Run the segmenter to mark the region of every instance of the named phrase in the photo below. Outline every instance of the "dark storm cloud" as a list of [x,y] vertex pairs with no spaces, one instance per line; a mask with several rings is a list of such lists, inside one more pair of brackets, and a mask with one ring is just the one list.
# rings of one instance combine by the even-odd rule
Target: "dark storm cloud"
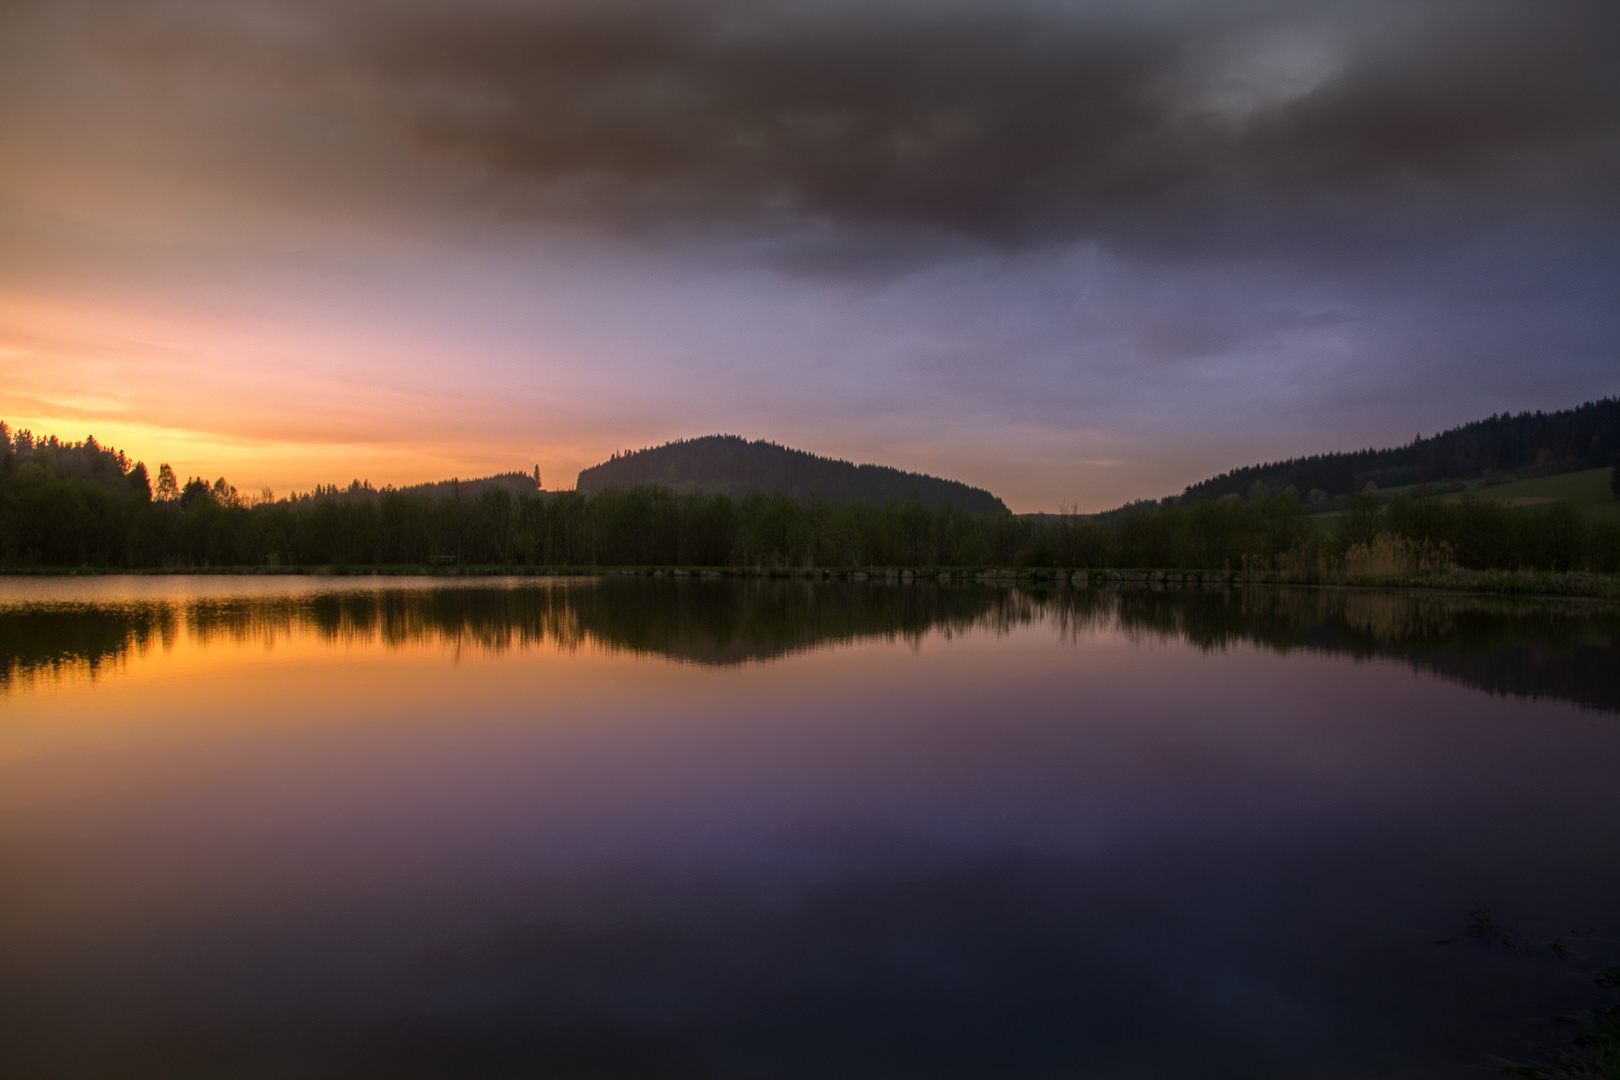
[[475,163],[495,176],[510,209],[631,228],[673,223],[825,222],[842,227],[935,231],[999,243],[1045,242],[1138,227],[1257,232],[1252,215],[1346,213],[1399,201],[1448,204],[1453,214],[1559,200],[1613,211],[1620,188],[1620,5],[1605,2],[1306,5],[788,5],[715,1],[695,3],[323,5],[293,16],[223,18],[218,7],[121,17],[117,46],[165,63],[202,60],[304,86],[337,77],[361,80],[380,114],[425,149]]
[[418,147],[487,169],[507,210],[632,229],[671,224],[818,223],[861,231],[933,232],[1012,245],[1139,230],[1257,236],[1300,226],[1290,215],[1353,231],[1365,211],[1399,201],[1468,215],[1554,200],[1612,212],[1620,186],[1620,5],[1605,2],[1495,3],[1132,5],[637,3],[419,5],[124,9],[102,45],[157,66],[201,63],[297,91],[357,79],[375,116],[405,132]]

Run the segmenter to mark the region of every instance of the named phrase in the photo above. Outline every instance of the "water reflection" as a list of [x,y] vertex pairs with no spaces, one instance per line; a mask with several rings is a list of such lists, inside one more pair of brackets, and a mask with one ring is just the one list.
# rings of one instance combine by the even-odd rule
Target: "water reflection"
[[974,586],[827,584],[777,580],[691,581],[610,578],[592,581],[517,582],[458,587],[308,587],[305,591],[113,602],[45,596],[0,606],[0,688],[77,674],[93,677],[186,635],[194,643],[273,641],[306,631],[332,643],[376,643],[388,648],[433,643],[490,653],[549,645],[573,650],[584,645],[717,666],[767,661],[802,651],[865,640],[918,641],[927,633],[1005,632],[1048,623],[1067,639],[1116,631],[1139,640],[1184,641],[1206,651],[1253,644],[1285,654],[1297,650],[1392,660],[1494,693],[1569,701],[1605,711],[1620,711],[1620,612],[1605,604],[1351,590],[1255,588],[1231,590],[1008,589]]
[[1517,1052],[1534,1018],[1587,1005],[1564,963],[1431,943],[1460,933],[1472,901],[1537,934],[1584,924],[1620,933],[1620,724],[1614,723],[1616,614],[1605,606],[1310,590],[1128,591],[612,578],[480,583],[174,579],[2,583],[0,730],[0,1075],[207,1078],[223,1076],[644,1077],[1469,1077],[1490,1054]]

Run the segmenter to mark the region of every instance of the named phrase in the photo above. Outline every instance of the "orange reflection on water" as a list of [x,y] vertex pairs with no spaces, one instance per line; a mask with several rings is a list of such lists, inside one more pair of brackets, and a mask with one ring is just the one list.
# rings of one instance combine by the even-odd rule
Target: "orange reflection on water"
[[[1408,844],[1421,868],[1542,866],[1549,837],[1613,800],[1620,753],[1611,718],[1564,704],[1494,697],[1387,660],[1247,644],[1219,619],[1239,598],[1070,595],[1045,601],[995,590],[767,585],[705,590],[646,582],[379,588],[372,582],[106,582],[118,595],[96,606],[93,584],[40,589],[11,611],[81,612],[53,626],[63,655],[111,655],[110,665],[17,684],[0,699],[0,987],[64,1029],[87,1015],[113,1043],[161,1029],[176,1047],[237,1007],[272,1041],[315,1001],[320,1023],[346,1023],[349,1005],[416,1018],[433,1014],[396,996],[449,986],[450,1015],[528,963],[525,1022],[578,984],[619,986],[621,958],[669,967],[670,986],[719,976],[682,965],[741,935],[719,963],[779,972],[776,932],[819,957],[829,924],[846,928],[865,971],[900,955],[948,958],[917,969],[960,993],[953,953],[973,925],[999,943],[1008,924],[1043,919],[1058,945],[1122,908],[1181,911],[1198,933],[1173,950],[1167,980],[1184,985],[1187,957],[1215,943],[1247,956],[1264,934],[1233,938],[1230,919],[1271,920],[1253,899],[1287,875],[1324,883],[1305,898],[1324,918],[1343,913],[1345,888],[1369,890],[1368,910],[1407,890],[1354,862]],[[463,984],[434,965],[472,941],[494,970]],[[962,906],[930,930],[911,913],[955,889]],[[1163,949],[1157,922],[1126,958],[1129,972]],[[835,896],[832,924],[794,922],[817,896]],[[1062,888],[1030,894],[1029,866],[1047,866]],[[986,1003],[1025,977],[1014,965],[980,992]],[[106,651],[132,627],[159,627],[138,647]],[[746,1012],[756,982],[716,982]],[[1060,966],[1079,979],[1098,955],[1087,946]],[[1586,829],[1595,866],[1620,840]],[[894,934],[868,942],[866,928],[893,916]],[[898,881],[907,902],[891,909],[885,889]],[[558,968],[547,941],[580,966]],[[690,951],[659,952],[686,933]],[[1423,887],[1449,898],[1455,880]]]
[[830,801],[854,813],[923,784],[895,754],[929,717],[902,671],[928,669],[928,696],[1030,673],[1052,658],[1044,635],[1032,665],[996,639],[925,637],[795,653],[779,663],[724,667],[674,662],[567,634],[496,649],[478,635],[386,638],[382,630],[333,632],[296,619],[265,618],[235,633],[195,619],[159,647],[133,650],[112,677],[72,676],[37,683],[7,698],[0,736],[0,860],[9,870],[0,889],[0,914],[29,933],[8,946],[34,956],[177,925],[248,920],[350,892],[385,893],[402,882],[455,877],[458,862],[513,843],[530,867],[590,864],[718,843],[761,826],[785,828]]

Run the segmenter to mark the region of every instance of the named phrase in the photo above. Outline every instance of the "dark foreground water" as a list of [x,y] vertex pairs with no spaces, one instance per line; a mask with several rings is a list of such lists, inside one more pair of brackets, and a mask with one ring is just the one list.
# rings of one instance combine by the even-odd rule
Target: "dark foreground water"
[[[1460,1077],[1564,1033],[1546,1015],[1604,1003],[1589,977],[1620,937],[1620,613],[1615,608],[1299,590],[1129,592],[625,579],[440,586],[432,582],[174,578],[0,581],[0,1075],[23,1077]],[[1472,907],[1534,939],[1566,935],[1570,957],[1469,938]]]

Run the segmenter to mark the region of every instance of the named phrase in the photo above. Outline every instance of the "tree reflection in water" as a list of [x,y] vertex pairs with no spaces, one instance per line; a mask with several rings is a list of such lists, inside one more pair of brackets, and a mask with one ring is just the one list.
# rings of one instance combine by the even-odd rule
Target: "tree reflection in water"
[[608,579],[505,582],[425,588],[380,587],[186,600],[37,602],[0,607],[0,689],[77,674],[94,678],[184,634],[196,642],[274,640],[308,632],[328,641],[402,646],[436,642],[491,653],[549,645],[570,649],[590,646],[716,666],[769,661],[800,651],[874,639],[918,641],[929,633],[1000,632],[1050,622],[1072,643],[1098,632],[1187,643],[1206,651],[1251,645],[1283,653],[1301,650],[1394,660],[1492,693],[1569,701],[1603,711],[1620,712],[1620,610],[1605,604],[1362,590],[1289,588],[1165,589],[1014,588],[779,580]]

